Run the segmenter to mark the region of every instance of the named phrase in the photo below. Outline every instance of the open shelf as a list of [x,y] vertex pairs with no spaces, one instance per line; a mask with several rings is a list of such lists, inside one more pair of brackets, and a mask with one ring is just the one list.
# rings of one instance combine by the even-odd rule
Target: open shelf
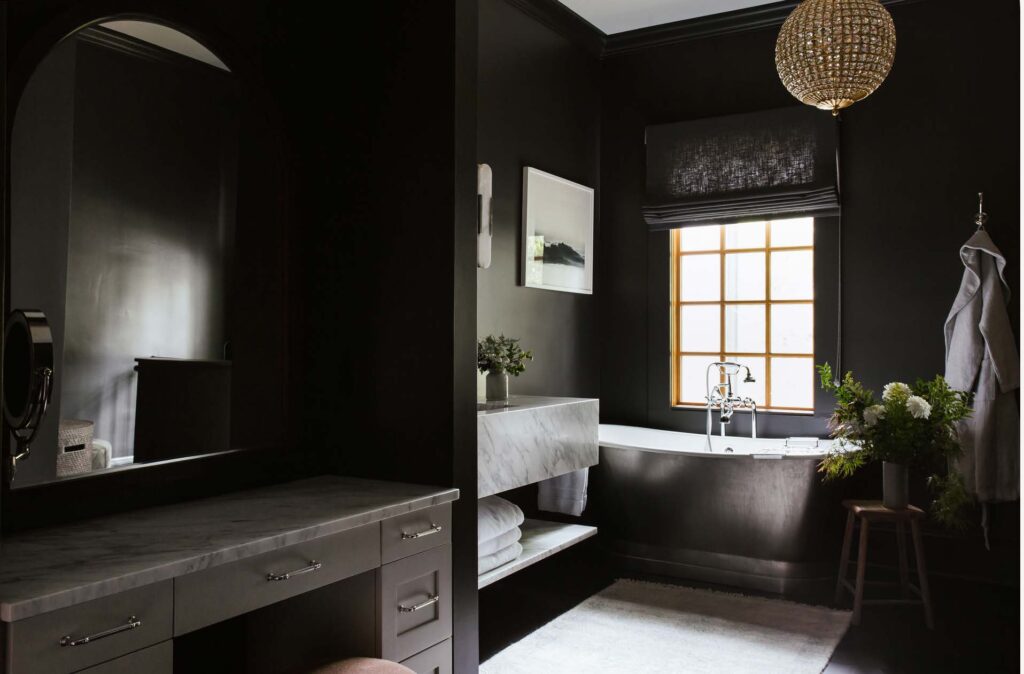
[[497,581],[521,570],[595,535],[598,531],[596,527],[574,524],[567,524],[528,519],[521,525],[522,535],[520,542],[523,547],[523,552],[518,558],[478,576],[478,589],[481,589]]

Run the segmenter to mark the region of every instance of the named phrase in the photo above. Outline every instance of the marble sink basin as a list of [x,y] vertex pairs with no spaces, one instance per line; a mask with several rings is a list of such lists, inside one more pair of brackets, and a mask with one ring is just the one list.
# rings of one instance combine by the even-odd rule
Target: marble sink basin
[[511,396],[508,403],[478,403],[478,499],[595,465],[598,461],[599,402],[595,399],[555,397]]

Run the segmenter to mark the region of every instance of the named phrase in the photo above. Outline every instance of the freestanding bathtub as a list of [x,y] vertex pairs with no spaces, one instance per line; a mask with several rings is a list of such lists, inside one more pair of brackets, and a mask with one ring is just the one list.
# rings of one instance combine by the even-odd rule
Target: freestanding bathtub
[[712,436],[710,452],[705,435],[602,424],[599,431],[600,463],[595,482],[601,494],[603,535],[620,563],[634,571],[789,594],[833,584],[842,526],[838,492],[830,485],[823,485],[817,467],[832,441],[812,438],[766,439]]

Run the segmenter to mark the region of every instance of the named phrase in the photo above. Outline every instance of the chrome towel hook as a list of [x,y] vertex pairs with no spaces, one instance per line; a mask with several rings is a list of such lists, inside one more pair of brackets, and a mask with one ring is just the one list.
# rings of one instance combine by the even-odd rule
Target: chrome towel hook
[[978,231],[984,230],[988,219],[988,214],[983,211],[983,192],[978,192],[978,210],[974,217],[974,222],[977,226]]

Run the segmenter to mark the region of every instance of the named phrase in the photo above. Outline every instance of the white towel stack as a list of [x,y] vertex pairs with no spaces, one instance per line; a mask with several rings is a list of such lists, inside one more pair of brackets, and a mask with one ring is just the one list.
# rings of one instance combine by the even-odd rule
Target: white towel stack
[[478,573],[482,574],[518,558],[522,553],[522,546],[519,541],[522,534],[520,527],[524,520],[524,514],[518,506],[497,496],[491,496],[479,500],[478,509]]

